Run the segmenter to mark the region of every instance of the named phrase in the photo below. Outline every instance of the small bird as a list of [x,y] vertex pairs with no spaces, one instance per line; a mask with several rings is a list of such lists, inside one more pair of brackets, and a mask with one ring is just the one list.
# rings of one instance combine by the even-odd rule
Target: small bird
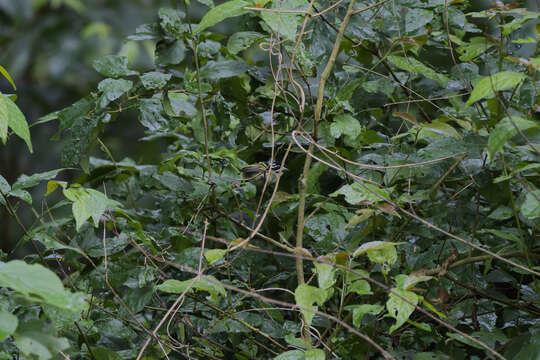
[[[275,182],[280,168],[280,164],[275,161],[271,163],[269,162],[261,162],[251,165],[249,165],[240,169],[244,175],[244,179],[248,181],[259,179],[261,178],[264,179],[268,177],[269,182]],[[283,167],[281,172],[287,171],[287,168]]]

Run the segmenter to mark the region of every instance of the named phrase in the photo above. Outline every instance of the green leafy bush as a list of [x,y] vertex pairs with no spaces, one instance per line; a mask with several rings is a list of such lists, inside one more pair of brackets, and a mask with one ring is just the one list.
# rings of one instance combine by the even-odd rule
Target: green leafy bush
[[[2,203],[15,218],[19,206],[33,206],[28,189],[47,180],[47,196],[61,189],[65,199],[35,211],[36,222],[30,226],[20,223],[26,233],[21,242],[33,242],[37,254],[26,259],[0,263],[0,336],[3,358],[21,355],[28,358],[113,359],[367,359],[371,358],[430,359],[492,358],[531,359],[540,355],[539,258],[540,185],[538,181],[540,138],[537,99],[538,40],[523,35],[521,26],[540,15],[502,2],[483,12],[469,12],[467,1],[297,2],[253,2],[234,0],[217,5],[204,0],[209,9],[199,22],[194,22],[188,0],[183,10],[162,8],[155,23],[140,25],[130,40],[155,42],[155,68],[134,70],[125,56],[111,54],[94,62],[94,69],[105,77],[92,93],[40,121],[57,121],[64,144],[62,159],[66,168],[81,168],[77,181],[70,183],[58,179],[61,169],[21,177],[11,185],[0,176]],[[139,141],[160,149],[147,160],[115,157],[102,137],[112,122],[145,130]],[[31,144],[26,125],[11,98],[0,95],[0,135],[4,143],[13,132]],[[213,27],[232,18],[238,31],[227,37]],[[242,168],[260,161],[261,176],[245,179]],[[529,54],[519,47],[531,43]]]

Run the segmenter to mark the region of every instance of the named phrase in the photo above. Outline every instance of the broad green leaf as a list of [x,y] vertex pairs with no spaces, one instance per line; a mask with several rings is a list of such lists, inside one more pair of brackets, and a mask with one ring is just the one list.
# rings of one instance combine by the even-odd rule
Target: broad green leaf
[[418,29],[431,22],[434,16],[433,11],[417,8],[413,8],[408,10],[405,16],[405,31],[408,33]]
[[[387,302],[386,307],[388,311],[390,316],[396,319],[396,323],[390,327],[389,334],[390,334],[397,329],[407,321],[413,312],[415,308],[414,306],[407,303],[400,298],[395,295],[396,294],[391,293]],[[415,293],[408,291],[394,288],[393,290],[407,300],[412,304],[417,305],[419,298]]]
[[8,130],[9,121],[9,117],[6,97],[0,92],[0,140],[1,138],[3,144],[5,144],[7,140]]
[[502,91],[512,89],[526,78],[526,74],[509,71],[503,71],[505,72],[500,72],[493,75],[484,77],[477,83],[465,105],[467,107],[477,101],[493,96],[498,91]]
[[188,25],[184,23],[185,13],[179,10],[174,9],[170,8],[159,8],[158,15],[160,19],[160,24],[162,28],[173,35],[177,38],[180,38],[184,32],[188,31],[189,29]]
[[305,360],[305,354],[303,351],[299,350],[292,350],[285,352],[275,357],[274,360]]
[[450,80],[447,76],[443,75],[428,67],[419,61],[411,57],[406,58],[392,55],[387,58],[392,64],[401,69],[407,71],[421,74],[428,78],[438,82],[445,87]]
[[204,254],[205,258],[210,265],[216,262],[222,258],[227,252],[227,250],[223,249],[209,249],[211,250],[206,250]]
[[404,290],[409,290],[417,284],[421,282],[429,281],[433,278],[432,276],[428,276],[402,275],[403,277],[400,281],[396,279],[397,283],[397,287]]
[[[358,183],[354,183],[350,185],[345,185],[330,195],[332,197],[336,197],[340,195],[344,195],[346,202],[352,205],[357,205],[363,203],[376,203],[382,201],[381,197],[390,200],[390,196],[386,190],[380,188],[373,184],[366,184],[362,185]],[[377,194],[381,196],[377,196]]]
[[508,35],[509,35],[516,30],[522,28],[523,24],[533,19],[537,19],[539,14],[535,13],[531,13],[533,14],[526,14],[525,16],[517,17],[516,17],[511,21],[505,24],[501,25],[498,26],[503,28],[503,35],[507,36]]
[[133,85],[132,81],[127,80],[123,79],[109,79],[102,80],[98,85],[98,89],[103,92],[104,97],[109,101],[113,101],[117,99],[123,95],[131,89]]
[[248,68],[248,66],[245,62],[241,61],[229,60],[221,60],[217,62],[215,61],[210,61],[204,66],[200,70],[200,74],[201,78],[209,79],[214,80],[223,78],[227,78],[240,75],[246,72]]
[[99,220],[107,208],[121,208],[121,204],[119,202],[109,199],[101,192],[92,189],[76,188],[73,187],[63,190],[64,195],[73,202],[72,206],[72,210],[76,223],[76,231],[80,230],[81,226],[91,217],[96,228],[99,224]]
[[169,92],[167,95],[168,104],[171,107],[164,107],[165,111],[170,110],[171,112],[170,116],[183,116],[191,118],[197,115],[198,111],[196,107],[192,103],[191,99],[186,94]]
[[534,128],[540,128],[540,123],[535,122],[530,120],[515,116],[514,115],[511,119],[507,117],[503,118],[494,128],[489,135],[488,143],[487,147],[490,158],[494,159],[495,155],[502,150],[507,141],[514,137],[518,133],[517,129],[523,131]]
[[345,292],[349,293],[353,292],[359,295],[369,295],[373,294],[369,282],[365,280],[361,279],[362,280],[357,280],[353,282],[347,287],[347,291]]
[[33,152],[32,144],[30,138],[30,133],[28,125],[25,117],[18,107],[10,98],[0,94],[2,96],[7,109],[8,119],[8,124],[15,134],[25,141],[31,153]]
[[353,325],[358,328],[360,327],[363,318],[365,314],[377,315],[384,310],[384,306],[377,304],[362,304],[360,305],[349,305],[344,308],[347,310],[352,311],[353,315]]
[[60,171],[62,171],[65,169],[57,169],[46,172],[33,174],[30,176],[23,174],[16,180],[12,187],[14,189],[23,189],[30,188],[34,187],[43,181],[50,180],[56,177]]
[[314,262],[315,272],[318,276],[318,280],[319,288],[323,289],[327,289],[332,287],[336,281],[336,271],[337,269],[328,264],[324,263]]
[[197,34],[206,29],[228,18],[235,17],[248,13],[249,11],[244,9],[244,7],[248,7],[252,5],[249,2],[241,0],[231,0],[215,7],[206,13],[194,31],[194,34]]
[[11,187],[5,178],[1,175],[0,176],[0,191],[5,194],[9,193],[11,191]]
[[172,279],[167,280],[161,284],[155,287],[159,290],[169,293],[174,293],[178,294],[182,293],[187,290],[195,289],[201,291],[205,291],[210,293],[210,297],[212,301],[217,302],[220,296],[224,297],[226,294],[225,288],[223,287],[215,277],[211,276],[203,275],[197,280],[191,279],[183,281],[180,281]]
[[[59,250],[62,249],[68,249],[76,252],[82,255],[85,254],[81,250],[75,247],[65,245],[54,239],[54,237],[44,231],[31,231],[25,239],[27,239],[30,237],[35,241],[39,242],[47,249]],[[37,230],[44,230],[41,228],[37,228]]]
[[44,196],[48,196],[49,195],[53,192],[60,186],[64,189],[65,189],[68,187],[68,183],[63,181],[58,181],[52,180],[47,182],[47,188],[46,192]]
[[43,328],[47,325],[33,321],[35,322],[20,324],[14,336],[15,344],[20,351],[28,358],[36,358],[39,360],[48,360],[58,356],[58,353],[70,347],[70,344],[67,338],[58,338],[52,335],[51,331]]
[[155,56],[155,62],[156,66],[163,67],[170,65],[175,65],[179,64],[183,61],[185,57],[186,47],[182,40],[175,40],[171,42],[160,42],[156,45]]
[[432,132],[438,135],[445,137],[452,137],[457,139],[461,139],[461,136],[454,127],[446,123],[441,121],[436,120],[430,123],[425,123],[419,124],[420,131],[419,132],[420,137],[429,137],[429,132]]
[[323,350],[319,349],[310,349],[305,352],[305,360],[325,360],[326,358],[325,353]]
[[18,323],[18,318],[14,315],[8,312],[4,311],[0,309],[0,342],[3,342],[6,338],[14,333],[17,327]]
[[0,67],[0,74],[2,74],[10,83],[14,90],[16,90],[16,86],[9,73],[1,64]]
[[260,33],[252,31],[247,31],[243,32],[238,32],[229,37],[227,44],[228,51],[232,54],[236,54],[248,48],[255,42],[260,39],[264,37],[264,35]]
[[167,74],[159,72],[149,72],[140,76],[141,81],[143,85],[147,90],[160,89],[165,86],[170,79],[172,74]]
[[210,8],[214,8],[215,6],[215,5],[213,1],[214,0],[198,0],[198,2],[205,5]]
[[19,260],[14,260],[6,263],[0,263],[0,286],[8,287],[33,301],[42,302],[68,310],[79,312],[87,307],[83,293],[72,293],[64,289],[62,282],[52,271],[39,264],[33,264],[31,265]]
[[318,187],[320,186],[320,182],[319,180],[321,176],[328,168],[328,166],[322,163],[318,162],[316,162],[312,167],[309,172],[309,173],[307,181],[306,190],[308,194],[311,194],[317,191]]
[[128,69],[128,60],[126,56],[109,55],[102,58],[94,61],[93,66],[96,71],[103,75],[107,77],[116,78],[122,76],[137,75],[138,72]]
[[366,253],[371,261],[375,263],[382,264],[382,271],[386,274],[389,270],[389,266],[395,263],[397,259],[397,251],[395,245],[399,244],[398,243],[379,241],[374,241],[363,244],[353,253],[354,258],[355,257]]
[[[123,358],[119,355],[117,351],[113,351],[113,350],[102,347],[92,347],[92,354],[95,356],[96,360],[122,360]],[[143,359],[145,359],[144,356]]]
[[[316,311],[318,307],[315,304],[322,306],[326,300],[327,296],[326,290],[315,287],[305,284],[301,284],[296,288],[295,293],[295,298],[296,304],[303,308],[310,309]],[[311,326],[311,323],[315,314],[308,310],[300,309],[308,326]]]
[[32,204],[32,199],[31,195],[28,191],[21,189],[12,189],[9,193],[10,196],[16,197],[28,203],[28,204]]
[[278,12],[281,10],[294,10],[306,4],[306,2],[302,0],[287,0],[283,1],[273,1],[271,9],[277,10],[276,12],[272,11],[264,11],[260,13],[261,17],[270,28],[284,37],[289,40],[294,40],[296,35],[298,25],[301,19],[299,15],[295,14]]
[[537,200],[540,199],[540,189],[535,189],[530,192],[528,190],[526,196],[525,194],[525,199],[520,208],[520,210],[524,217],[530,220],[536,219],[540,217],[540,202]]
[[485,52],[494,46],[495,46],[495,43],[489,42],[486,38],[482,37],[474,37],[469,40],[469,43],[465,43],[461,44],[456,50],[460,55],[459,59],[464,62],[472,60]]
[[341,114],[334,117],[333,121],[330,126],[330,135],[336,139],[345,134],[348,138],[354,139],[360,135],[362,131],[362,127],[359,121],[350,115],[348,114]]

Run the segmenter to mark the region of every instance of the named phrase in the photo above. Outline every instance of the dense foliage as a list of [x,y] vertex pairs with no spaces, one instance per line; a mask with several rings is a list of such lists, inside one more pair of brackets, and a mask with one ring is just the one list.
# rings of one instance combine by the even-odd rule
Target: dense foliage
[[[37,252],[21,261],[1,254],[0,277],[0,358],[73,359],[310,359],[537,359],[540,355],[539,257],[540,191],[540,123],[538,119],[538,34],[524,26],[537,20],[540,13],[498,2],[490,9],[472,12],[467,1],[426,0],[311,2],[288,0],[281,2],[231,0],[216,6],[211,0],[201,2],[210,8],[199,22],[188,0],[181,7],[160,9],[155,23],[141,25],[129,39],[155,44],[154,67],[137,71],[124,55],[107,55],[94,61],[93,68],[104,77],[95,90],[68,107],[43,117],[36,124],[58,122],[64,168],[22,176],[10,183],[0,175],[0,202],[25,231],[21,243],[31,243]],[[28,126],[12,95],[0,95],[0,137],[4,143],[14,135],[25,140],[30,151],[47,151],[33,146]],[[145,129],[139,143],[150,144],[151,154],[118,159],[103,134],[135,127]],[[62,194],[61,201],[46,200],[37,207],[28,191],[46,180],[48,200]],[[240,30],[226,37],[213,26],[232,17]],[[31,207],[36,221],[27,225],[17,216],[21,208]],[[263,176],[246,178],[241,169],[258,162]],[[63,181],[78,167],[77,181]],[[0,71],[10,81],[9,66]]]

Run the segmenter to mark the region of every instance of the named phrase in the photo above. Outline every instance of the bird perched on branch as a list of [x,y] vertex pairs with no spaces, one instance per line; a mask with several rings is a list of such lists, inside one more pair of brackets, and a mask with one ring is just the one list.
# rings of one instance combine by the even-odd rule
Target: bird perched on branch
[[[271,162],[260,162],[255,164],[249,165],[240,169],[244,176],[244,180],[250,181],[260,179],[264,179],[268,178],[268,182],[275,182],[280,168],[280,164],[275,161]],[[287,171],[287,168],[283,167],[281,172]]]

